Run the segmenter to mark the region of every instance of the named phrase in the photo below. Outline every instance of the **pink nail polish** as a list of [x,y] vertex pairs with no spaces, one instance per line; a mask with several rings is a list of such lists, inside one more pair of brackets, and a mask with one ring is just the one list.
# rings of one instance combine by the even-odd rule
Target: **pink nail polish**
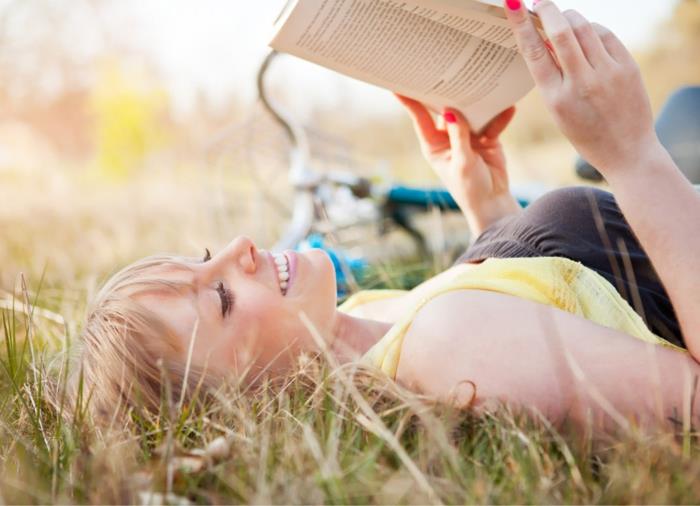
[[506,4],[509,9],[513,11],[516,11],[520,9],[522,4],[520,0],[506,0]]
[[452,112],[448,111],[446,111],[443,115],[446,122],[452,124],[457,123],[457,119],[456,115]]

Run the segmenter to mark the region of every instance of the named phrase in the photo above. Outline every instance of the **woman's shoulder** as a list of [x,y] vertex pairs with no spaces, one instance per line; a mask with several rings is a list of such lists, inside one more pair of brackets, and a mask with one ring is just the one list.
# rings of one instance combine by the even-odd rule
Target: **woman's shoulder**
[[403,372],[397,370],[397,378],[411,370],[421,371],[427,362],[449,362],[455,349],[468,350],[475,355],[474,360],[486,353],[497,356],[502,353],[513,354],[514,350],[501,348],[505,343],[514,348],[525,348],[542,333],[570,333],[581,334],[603,328],[594,322],[551,305],[500,292],[475,289],[449,291],[433,298],[418,311],[403,335],[401,355],[399,363]]
[[[541,332],[544,321],[557,321],[556,327],[560,327],[558,315],[564,312],[550,306],[499,292],[469,289],[447,292],[432,299],[418,311],[403,336],[400,357],[397,363],[395,378],[400,381],[410,383],[425,381],[426,370],[438,374],[439,367],[460,367],[453,362],[459,357],[466,370],[471,370],[483,361],[497,365],[501,356],[518,356],[515,348],[526,347],[537,332]],[[569,315],[566,321],[567,332],[573,326],[591,324],[582,318]]]
[[394,322],[402,318],[433,297],[452,282],[457,274],[464,269],[467,264],[460,264],[428,279],[411,290],[365,290],[354,294],[339,306],[338,310],[353,316],[389,322]]
[[[494,291],[474,289],[463,289],[445,292],[432,298],[415,313],[411,326],[407,329],[407,333],[434,334],[449,332],[462,333],[472,333],[478,328],[494,329],[503,325],[504,320],[509,327],[511,321],[519,319],[523,299],[518,297]],[[538,307],[547,307],[537,303]]]
[[355,317],[363,318],[392,323],[396,320],[396,312],[405,305],[405,297],[408,292],[401,290],[364,290],[356,293],[352,295],[338,307],[338,310]]

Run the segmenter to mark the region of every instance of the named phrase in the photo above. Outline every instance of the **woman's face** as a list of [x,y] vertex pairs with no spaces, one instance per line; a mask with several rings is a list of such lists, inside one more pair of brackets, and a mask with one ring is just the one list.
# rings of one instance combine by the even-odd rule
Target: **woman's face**
[[164,266],[163,278],[191,285],[192,290],[151,293],[141,296],[141,301],[171,326],[181,343],[185,361],[193,335],[192,362],[213,371],[241,373],[250,368],[249,379],[263,370],[278,374],[288,369],[301,352],[318,350],[309,328],[300,315],[305,314],[313,329],[326,340],[333,336],[336,314],[336,281],[332,262],[326,253],[320,250],[297,253],[289,251],[276,256],[267,251],[257,249],[249,238],[239,237],[208,261],[191,264],[191,270]]

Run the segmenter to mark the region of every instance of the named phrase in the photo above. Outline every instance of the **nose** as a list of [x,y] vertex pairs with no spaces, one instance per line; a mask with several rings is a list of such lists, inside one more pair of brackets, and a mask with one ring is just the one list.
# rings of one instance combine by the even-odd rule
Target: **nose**
[[239,236],[230,243],[220,254],[224,262],[232,262],[243,270],[246,274],[253,274],[257,271],[258,257],[258,252],[252,240],[244,236]]

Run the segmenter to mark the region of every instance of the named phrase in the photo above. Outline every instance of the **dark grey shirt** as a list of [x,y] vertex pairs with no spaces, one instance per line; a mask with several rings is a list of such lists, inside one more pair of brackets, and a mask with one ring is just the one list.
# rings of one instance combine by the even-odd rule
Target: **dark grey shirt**
[[606,278],[645,321],[652,332],[679,346],[685,347],[677,318],[670,300],[650,261],[621,212],[612,194],[598,189],[582,187],[572,187],[551,192],[539,199],[518,215],[507,217],[494,224],[482,234],[461,258],[458,262],[477,262],[489,258],[552,257],[564,257],[581,263]]

